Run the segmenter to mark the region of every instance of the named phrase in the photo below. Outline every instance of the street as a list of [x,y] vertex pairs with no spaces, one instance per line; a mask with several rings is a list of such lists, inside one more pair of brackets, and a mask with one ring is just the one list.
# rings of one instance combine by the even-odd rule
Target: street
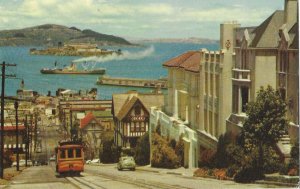
[[93,188],[108,189],[139,189],[143,188],[152,189],[184,189],[221,188],[277,188],[281,188],[278,186],[272,186],[257,184],[239,184],[232,181],[224,181],[213,179],[188,177],[179,175],[160,173],[151,172],[143,170],[138,167],[136,171],[117,171],[116,164],[100,165],[85,165],[85,171],[79,176],[75,177],[65,176],[61,176],[55,173],[55,163],[51,162],[48,166],[36,166],[27,168],[19,175],[12,179],[11,184],[6,187],[8,189],[18,189],[45,188],[54,189],[58,188],[71,189],[76,188],[89,189]]

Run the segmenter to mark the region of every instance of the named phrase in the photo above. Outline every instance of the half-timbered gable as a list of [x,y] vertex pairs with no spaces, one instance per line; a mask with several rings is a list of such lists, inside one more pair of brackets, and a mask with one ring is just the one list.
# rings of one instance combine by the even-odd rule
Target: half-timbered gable
[[113,95],[113,105],[112,111],[114,118],[115,126],[115,145],[122,147],[135,147],[138,138],[142,136],[148,131],[149,125],[149,115],[150,107],[155,106],[161,107],[163,104],[163,95],[159,94],[140,94],[131,92],[126,94],[117,94]]

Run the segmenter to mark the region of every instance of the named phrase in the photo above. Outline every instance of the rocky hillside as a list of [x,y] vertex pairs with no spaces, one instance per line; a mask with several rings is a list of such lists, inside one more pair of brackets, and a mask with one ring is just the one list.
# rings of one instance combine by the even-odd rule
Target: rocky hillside
[[89,29],[81,30],[75,27],[68,27],[59,25],[49,24],[48,24],[27,28],[15,30],[4,30],[0,31],[0,46],[14,46],[29,45],[27,46],[34,45],[51,45],[55,46],[62,43],[87,43],[85,42],[95,43],[99,45],[131,45],[131,43],[121,37],[117,37],[112,35],[102,34]]

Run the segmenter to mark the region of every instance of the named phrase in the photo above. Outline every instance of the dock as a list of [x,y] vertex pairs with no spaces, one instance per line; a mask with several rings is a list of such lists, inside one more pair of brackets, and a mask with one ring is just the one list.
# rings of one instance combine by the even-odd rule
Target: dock
[[151,79],[133,78],[126,78],[116,77],[112,77],[105,75],[104,76],[100,76],[97,81],[96,84],[101,85],[108,85],[123,86],[134,87],[153,88],[159,87],[162,89],[166,89],[167,87],[167,78],[155,79]]

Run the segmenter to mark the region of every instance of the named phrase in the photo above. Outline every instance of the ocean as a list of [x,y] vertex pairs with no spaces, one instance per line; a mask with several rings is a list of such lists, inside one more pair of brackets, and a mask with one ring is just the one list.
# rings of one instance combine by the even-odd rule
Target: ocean
[[[16,78],[6,78],[5,96],[16,96],[16,90],[20,88],[21,81],[23,78],[25,85],[25,89],[37,91],[39,94],[46,95],[50,90],[52,95],[55,95],[55,91],[59,88],[71,89],[76,91],[81,90],[88,90],[92,88],[97,88],[98,92],[98,99],[111,99],[113,93],[123,93],[129,90],[137,90],[141,92],[146,92],[152,89],[136,88],[132,87],[106,86],[95,85],[99,76],[95,75],[57,75],[53,74],[47,75],[39,73],[42,68],[54,68],[54,62],[57,61],[57,67],[62,67],[66,65],[70,65],[71,61],[78,60],[90,62],[89,64],[77,63],[79,70],[87,67],[102,68],[106,68],[106,74],[113,77],[147,78],[152,79],[156,79],[167,76],[167,70],[161,66],[164,62],[189,50],[198,50],[204,48],[211,50],[218,50],[219,46],[218,44],[197,44],[175,43],[146,43],[140,46],[130,47],[119,47],[122,51],[124,55],[117,57],[107,57],[103,58],[91,57],[85,58],[73,56],[52,56],[30,55],[29,52],[30,48],[35,48],[39,49],[43,47],[0,47],[0,61],[12,64],[18,64],[14,67],[6,67],[6,74],[15,74]],[[111,49],[118,49],[118,47],[105,47]]]

